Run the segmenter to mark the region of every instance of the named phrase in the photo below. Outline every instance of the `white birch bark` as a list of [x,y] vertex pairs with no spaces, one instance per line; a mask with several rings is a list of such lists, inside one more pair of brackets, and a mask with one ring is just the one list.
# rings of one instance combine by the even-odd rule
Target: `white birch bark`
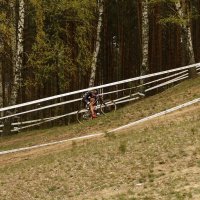
[[97,34],[95,50],[94,50],[92,62],[91,69],[91,73],[89,83],[89,87],[95,86],[94,85],[94,83],[96,74],[96,70],[97,60],[100,48],[101,38],[100,36],[102,24],[103,18],[103,11],[104,9],[103,4],[103,0],[99,0],[98,3],[98,8],[99,16],[97,30]]
[[142,0],[142,62],[141,71],[141,75],[144,75],[147,70],[148,72],[148,55],[149,39],[149,28],[148,11],[148,0]]
[[[9,0],[8,3],[10,11],[9,13],[10,21],[11,32],[10,39],[10,45],[12,52],[12,64],[13,70],[15,69],[16,61],[16,40],[17,42],[16,33],[16,0]],[[4,97],[3,102],[4,100],[5,105],[10,105],[11,99],[10,92],[9,92],[11,88],[13,83],[12,84],[12,79],[8,80],[6,78],[4,86]]]
[[185,22],[182,26],[182,33],[186,35],[184,35],[180,36],[182,37],[181,40],[184,47],[187,51],[189,58],[189,63],[186,64],[191,64],[195,63],[194,51],[193,47],[192,38],[191,28],[189,14],[187,10],[186,4],[185,0],[181,0],[176,2],[176,8],[178,12],[180,18],[182,19],[186,19],[186,24]]
[[17,32],[17,44],[16,57],[13,72],[13,82],[11,95],[10,104],[12,105],[16,104],[17,96],[21,81],[21,72],[23,60],[23,40],[24,26],[25,8],[24,0],[19,0],[19,16]]
[[188,41],[189,57],[190,61],[189,59],[189,64],[194,64],[195,62],[194,52],[192,40],[192,35],[190,26],[188,26],[187,29],[187,35]]

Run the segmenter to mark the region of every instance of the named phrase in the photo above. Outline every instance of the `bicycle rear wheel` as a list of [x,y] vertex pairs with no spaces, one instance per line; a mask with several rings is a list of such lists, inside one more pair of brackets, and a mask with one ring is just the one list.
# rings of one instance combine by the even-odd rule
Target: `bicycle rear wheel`
[[100,109],[103,114],[105,115],[106,113],[114,111],[115,112],[117,107],[116,106],[115,102],[112,100],[108,100],[110,99],[103,101],[101,105],[100,104]]

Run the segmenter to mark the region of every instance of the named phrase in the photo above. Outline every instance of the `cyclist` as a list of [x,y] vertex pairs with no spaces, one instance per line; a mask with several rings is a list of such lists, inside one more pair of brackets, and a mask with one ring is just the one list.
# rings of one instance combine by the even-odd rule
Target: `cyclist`
[[98,92],[96,89],[91,91],[86,92],[83,96],[83,101],[84,101],[86,105],[86,109],[90,109],[92,118],[96,118],[97,117],[97,113],[95,111],[95,107],[97,102],[98,96]]

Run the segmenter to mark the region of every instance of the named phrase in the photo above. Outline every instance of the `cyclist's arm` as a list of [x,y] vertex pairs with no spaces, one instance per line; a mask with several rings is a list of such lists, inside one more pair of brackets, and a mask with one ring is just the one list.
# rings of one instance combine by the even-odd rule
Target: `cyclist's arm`
[[87,105],[88,104],[90,103],[90,98],[89,100],[90,95],[89,91],[88,93],[86,93],[83,99]]

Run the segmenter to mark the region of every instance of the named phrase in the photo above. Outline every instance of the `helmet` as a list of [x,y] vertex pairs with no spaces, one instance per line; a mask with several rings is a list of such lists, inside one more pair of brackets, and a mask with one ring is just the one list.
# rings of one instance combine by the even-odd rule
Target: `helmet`
[[98,94],[98,93],[97,89],[94,89],[93,91],[92,89],[92,93],[97,94]]

